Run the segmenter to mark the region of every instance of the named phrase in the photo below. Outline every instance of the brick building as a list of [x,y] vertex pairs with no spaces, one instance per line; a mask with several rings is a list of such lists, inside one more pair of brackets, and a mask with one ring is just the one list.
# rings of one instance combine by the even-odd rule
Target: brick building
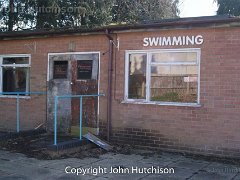
[[[87,29],[44,30],[4,33],[0,33],[0,56],[1,70],[0,88],[5,94],[0,97],[0,126],[2,130],[13,130],[16,125],[16,96],[7,92],[46,92],[46,95],[20,95],[20,109],[21,129],[31,129],[43,123],[48,130],[52,131],[54,106],[54,96],[61,95],[94,94],[103,93],[107,96],[96,98],[89,98],[84,100],[83,119],[84,126],[89,128],[112,141],[132,144],[150,148],[156,148],[173,151],[181,151],[202,154],[212,154],[223,156],[240,157],[240,60],[239,56],[240,40],[240,19],[232,17],[202,17],[170,20],[133,25],[111,26],[101,28]],[[63,131],[69,132],[78,126],[79,112],[79,99],[66,99],[58,103],[58,121]]]

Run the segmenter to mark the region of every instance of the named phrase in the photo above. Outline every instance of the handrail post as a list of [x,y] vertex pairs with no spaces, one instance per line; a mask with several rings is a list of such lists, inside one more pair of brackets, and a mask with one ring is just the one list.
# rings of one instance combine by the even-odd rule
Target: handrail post
[[19,92],[17,95],[16,105],[17,117],[17,133],[21,132],[20,131],[20,115],[19,102]]
[[57,112],[58,106],[57,108],[58,100],[58,96],[55,96],[55,100],[54,98],[55,101],[55,105],[54,109],[55,107],[54,114],[54,145],[57,145]]
[[82,101],[83,97],[81,95],[80,100],[80,123],[79,121],[80,130],[79,131],[80,135],[79,139],[82,140],[82,116],[83,106],[82,108],[83,104],[83,99]]
[[103,94],[97,94],[95,95],[69,95],[59,96],[55,96],[55,100],[54,98],[55,103],[54,106],[55,104],[54,111],[54,145],[57,145],[57,117],[58,105],[57,107],[58,101],[59,99],[68,98],[80,98],[80,108],[79,106],[80,112],[79,124],[80,130],[79,135],[79,139],[82,140],[82,133],[83,135],[82,124],[83,108],[83,97],[93,97],[106,96]]
[[40,94],[38,95],[42,94],[46,94],[46,92],[0,92],[0,95],[16,95],[16,130],[18,134],[20,131],[20,94],[23,95]]

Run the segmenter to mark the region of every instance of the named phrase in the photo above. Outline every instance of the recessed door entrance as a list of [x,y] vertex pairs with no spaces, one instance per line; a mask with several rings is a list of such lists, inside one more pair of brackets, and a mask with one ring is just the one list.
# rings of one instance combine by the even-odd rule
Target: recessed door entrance
[[[58,96],[67,95],[91,95],[98,94],[99,86],[99,53],[72,53],[67,54],[49,54],[49,60],[48,99],[48,127],[50,131],[54,127],[52,126],[54,117],[54,98],[57,94]],[[58,106],[58,131],[72,134],[78,136],[79,134],[80,103],[79,98],[70,98],[59,101]],[[83,123],[83,133],[89,131],[95,134],[99,133],[98,132],[98,97],[89,97],[83,99],[83,110],[82,117]]]

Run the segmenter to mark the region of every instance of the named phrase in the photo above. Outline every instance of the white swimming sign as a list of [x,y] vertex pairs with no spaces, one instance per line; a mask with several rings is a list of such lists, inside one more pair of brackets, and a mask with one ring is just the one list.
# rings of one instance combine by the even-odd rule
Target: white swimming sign
[[195,45],[199,45],[203,44],[204,40],[202,35],[199,35],[195,36],[177,36],[159,37],[145,37],[143,40],[143,45],[144,47],[163,46],[178,46]]

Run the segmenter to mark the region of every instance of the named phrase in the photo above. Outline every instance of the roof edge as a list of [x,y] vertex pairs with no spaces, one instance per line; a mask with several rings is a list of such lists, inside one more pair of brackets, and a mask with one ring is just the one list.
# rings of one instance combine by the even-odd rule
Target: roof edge
[[0,40],[21,39],[32,38],[51,37],[60,36],[83,35],[94,35],[105,34],[107,29],[109,33],[113,33],[117,31],[137,30],[146,29],[161,29],[175,27],[173,28],[179,27],[183,28],[196,27],[200,27],[204,25],[207,27],[211,27],[211,25],[224,24],[239,23],[240,27],[240,17],[224,16],[209,16],[205,17],[184,18],[168,19],[163,19],[159,21],[147,21],[135,24],[109,25],[109,26],[90,28],[73,28],[69,29],[65,28],[61,29],[51,29],[29,30],[9,32],[0,33]]

